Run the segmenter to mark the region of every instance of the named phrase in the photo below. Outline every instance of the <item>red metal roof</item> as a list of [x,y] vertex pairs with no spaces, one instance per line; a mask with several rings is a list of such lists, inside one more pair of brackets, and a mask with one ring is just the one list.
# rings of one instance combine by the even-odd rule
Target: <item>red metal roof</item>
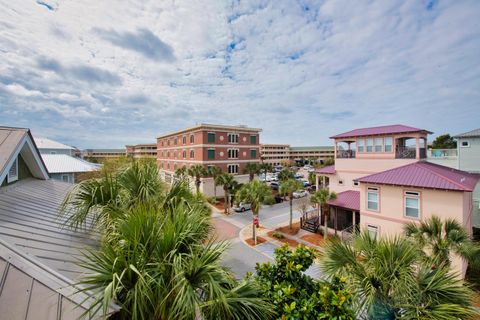
[[335,171],[335,167],[334,165],[330,165],[317,170],[316,171],[317,174],[333,174],[337,171]]
[[360,210],[360,193],[361,192],[357,191],[348,190],[348,191],[341,192],[337,194],[337,199],[328,202],[329,205],[331,205],[347,209],[356,210],[356,211]]
[[343,138],[356,137],[376,135],[391,134],[407,133],[418,132],[424,132],[429,134],[433,133],[426,130],[403,125],[396,124],[398,125],[391,125],[375,127],[355,129],[344,133],[329,137],[333,139],[339,138]]
[[360,178],[355,180],[364,183],[369,183],[393,185],[438,189],[461,191],[473,191],[480,177],[477,175],[424,161],[419,161],[414,163],[385,171]]

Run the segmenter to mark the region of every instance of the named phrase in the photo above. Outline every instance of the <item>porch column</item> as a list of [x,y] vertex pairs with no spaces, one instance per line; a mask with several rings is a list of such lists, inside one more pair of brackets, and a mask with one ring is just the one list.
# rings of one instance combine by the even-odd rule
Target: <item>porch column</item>
[[316,189],[318,192],[319,188],[319,177],[317,173],[315,177],[316,177]]
[[352,215],[353,227],[352,229],[353,233],[356,233],[356,215],[355,211],[352,211]]
[[417,160],[420,159],[420,139],[417,135],[416,140],[416,158]]
[[326,188],[326,178],[327,177],[323,176],[323,181],[322,179],[323,187],[324,188]]
[[338,210],[336,206],[335,208],[335,213],[334,218],[335,216],[334,226],[335,236],[337,236],[337,224],[338,216],[337,214]]

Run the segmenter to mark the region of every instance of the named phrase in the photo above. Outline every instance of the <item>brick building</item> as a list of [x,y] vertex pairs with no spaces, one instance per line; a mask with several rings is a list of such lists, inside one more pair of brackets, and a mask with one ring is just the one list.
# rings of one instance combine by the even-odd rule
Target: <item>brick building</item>
[[[204,124],[201,124],[193,127],[162,135],[157,138],[157,161],[161,174],[167,182],[171,180],[175,171],[184,166],[188,168],[193,165],[200,164],[207,168],[214,165],[222,169],[222,171],[234,174],[240,182],[244,182],[246,177],[243,173],[245,165],[252,162],[256,163],[260,163],[260,136],[261,129],[244,126],[235,126]],[[211,179],[204,178],[201,188],[205,194],[209,195],[214,192]],[[221,188],[217,191],[221,194]]]

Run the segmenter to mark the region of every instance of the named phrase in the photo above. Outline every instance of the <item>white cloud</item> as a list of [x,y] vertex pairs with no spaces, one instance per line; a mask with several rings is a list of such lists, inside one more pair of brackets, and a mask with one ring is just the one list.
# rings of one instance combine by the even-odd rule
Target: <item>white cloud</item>
[[233,1],[229,3],[216,1],[126,1],[77,1],[3,2],[0,15],[0,118],[8,125],[22,125],[82,147],[116,147],[129,143],[153,141],[158,134],[201,122],[241,123],[264,128],[262,141],[290,143],[300,145],[329,144],[328,136],[357,127],[395,123],[405,123],[439,132],[457,133],[478,127],[480,33],[477,18],[480,13],[480,2],[476,1],[313,1]]

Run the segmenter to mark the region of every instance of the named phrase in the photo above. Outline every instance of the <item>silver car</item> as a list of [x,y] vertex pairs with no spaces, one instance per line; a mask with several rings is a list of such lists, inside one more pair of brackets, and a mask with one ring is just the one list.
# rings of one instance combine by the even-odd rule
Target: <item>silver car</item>
[[251,204],[247,203],[240,202],[238,205],[233,208],[235,212],[243,212],[251,209]]

